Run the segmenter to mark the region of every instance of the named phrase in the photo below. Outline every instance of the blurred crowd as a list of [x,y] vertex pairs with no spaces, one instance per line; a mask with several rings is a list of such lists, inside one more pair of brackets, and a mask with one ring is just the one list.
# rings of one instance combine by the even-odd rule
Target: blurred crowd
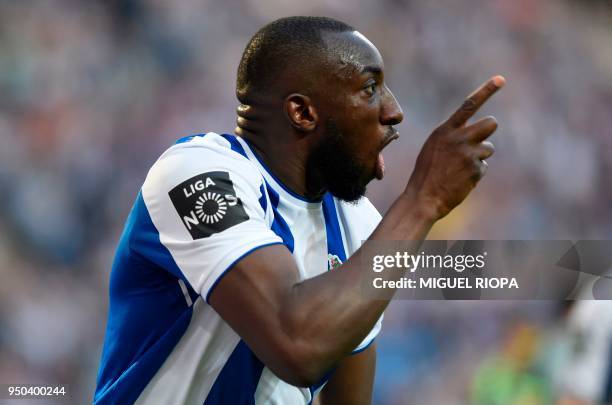
[[[307,2],[192,0],[111,0],[97,3],[71,0],[0,1],[0,310],[0,383],[69,383],[73,403],[91,401],[106,320],[108,276],[114,249],[125,218],[149,167],[165,148],[184,135],[208,131],[232,132],[235,125],[235,74],[241,53],[251,35],[265,23],[285,15],[330,15],[354,25],[377,45],[385,60],[385,79],[404,109],[405,121],[398,127],[402,138],[385,151],[388,177],[369,188],[369,197],[383,213],[403,188],[418,152],[429,132],[452,112],[470,91],[493,74],[503,74],[509,83],[482,111],[496,116],[500,126],[493,139],[497,148],[486,178],[462,206],[435,227],[431,237],[445,239],[612,239],[612,80],[612,5],[605,1],[517,0],[386,0],[372,1],[312,0]],[[396,301],[389,308],[380,342],[375,404],[474,403],[549,403],[572,393],[558,372],[575,348],[569,331],[582,312],[557,302],[472,302]]]

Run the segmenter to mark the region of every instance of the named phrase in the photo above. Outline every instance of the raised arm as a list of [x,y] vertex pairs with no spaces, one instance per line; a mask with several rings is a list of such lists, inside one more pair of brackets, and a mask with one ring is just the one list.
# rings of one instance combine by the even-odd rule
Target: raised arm
[[[312,386],[351,352],[368,333],[387,306],[390,298],[372,301],[362,293],[362,280],[370,275],[367,266],[361,266],[360,261],[364,256],[364,248],[374,240],[404,240],[402,249],[410,253],[416,251],[436,221],[446,215],[466,197],[485,173],[487,166],[485,160],[493,154],[493,145],[486,140],[497,128],[496,120],[490,116],[468,126],[466,122],[506,81],[500,76],[496,76],[484,84],[467,98],[457,111],[431,134],[420,152],[413,172],[404,191],[394,203],[364,246],[338,269],[301,282],[293,258],[285,247],[278,245],[261,248],[242,259],[220,280],[210,295],[210,303],[226,322],[241,336],[260,359],[279,377],[294,385]],[[403,276],[402,272],[383,272],[378,275],[387,280],[398,280]]]

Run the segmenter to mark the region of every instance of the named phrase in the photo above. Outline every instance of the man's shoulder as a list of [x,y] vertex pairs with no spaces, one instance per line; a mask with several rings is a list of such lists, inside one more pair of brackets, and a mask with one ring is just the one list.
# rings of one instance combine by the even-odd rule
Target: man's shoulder
[[143,185],[143,195],[148,202],[150,197],[159,193],[165,194],[180,185],[202,182],[207,183],[220,181],[230,187],[246,188],[257,187],[264,182],[262,174],[248,158],[244,150],[243,142],[233,135],[210,133],[193,135],[179,139],[176,143],[166,150],[150,168]]
[[240,141],[237,136],[229,134],[218,134],[214,132],[206,132],[187,136],[179,139],[160,156],[159,160],[161,160],[169,155],[182,154],[191,154],[203,157],[214,158],[221,158],[225,160],[249,161],[243,143],[245,141]]
[[219,134],[211,132],[187,136],[180,139],[165,151],[152,166],[147,177],[163,174],[168,175],[174,173],[180,175],[183,170],[187,172],[210,169],[219,169],[241,174],[250,178],[255,177],[260,178],[261,174],[257,168],[249,159],[245,151],[244,141],[239,140],[236,136],[228,134]]

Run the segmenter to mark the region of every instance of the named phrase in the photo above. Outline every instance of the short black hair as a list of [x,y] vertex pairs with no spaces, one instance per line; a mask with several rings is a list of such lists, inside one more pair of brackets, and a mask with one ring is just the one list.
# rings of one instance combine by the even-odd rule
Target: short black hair
[[336,32],[355,31],[353,27],[343,22],[327,17],[296,16],[278,19],[262,27],[251,39],[244,50],[238,69],[237,77],[236,94],[239,101],[246,104],[249,100],[249,95],[265,86],[283,70],[290,65],[300,66],[316,59],[316,55],[322,55],[328,50],[321,35],[324,32]]

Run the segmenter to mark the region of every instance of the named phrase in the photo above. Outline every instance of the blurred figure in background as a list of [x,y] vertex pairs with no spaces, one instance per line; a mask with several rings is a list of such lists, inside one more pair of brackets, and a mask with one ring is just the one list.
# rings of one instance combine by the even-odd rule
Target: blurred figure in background
[[499,354],[483,362],[475,374],[472,398],[472,403],[495,405],[500,404],[533,405],[551,403],[550,392],[545,379],[530,369],[537,346],[539,337],[537,329],[526,323],[520,322],[511,327],[508,335]]
[[567,348],[563,370],[556,381],[561,405],[577,405],[608,404],[612,402],[612,302],[606,301],[583,300],[576,302],[570,313],[566,323],[565,336]]

